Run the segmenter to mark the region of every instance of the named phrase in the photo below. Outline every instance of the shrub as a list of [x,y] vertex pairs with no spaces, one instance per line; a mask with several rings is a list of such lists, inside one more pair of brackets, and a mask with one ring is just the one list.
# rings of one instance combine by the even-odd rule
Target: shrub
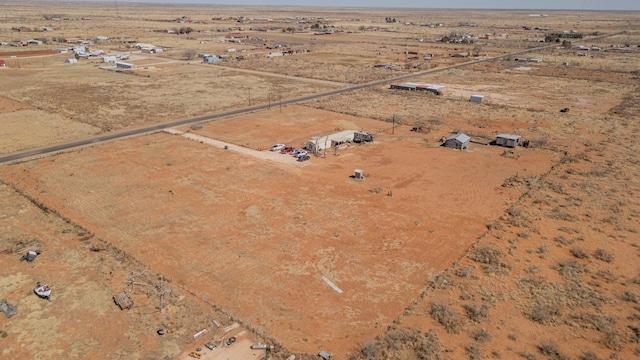
[[548,341],[543,341],[538,347],[539,351],[549,359],[554,360],[569,360],[570,358],[560,353],[558,348],[557,347],[554,342]]
[[576,279],[584,273],[589,272],[587,267],[578,263],[574,261],[563,261],[552,267],[552,269],[557,270],[562,277],[566,279]]
[[623,346],[624,340],[622,335],[619,331],[616,330],[608,332],[603,340],[603,344],[605,345],[612,350],[617,351],[623,350]]
[[432,317],[436,321],[445,327],[446,331],[450,333],[459,333],[462,329],[462,323],[457,314],[453,310],[449,308],[447,304],[441,302],[439,303],[432,303],[428,312]]
[[535,304],[530,311],[525,314],[531,320],[543,324],[552,324],[557,322],[557,318],[561,313],[560,309],[558,306],[550,304]]
[[520,352],[519,355],[520,356],[525,359],[528,360],[535,360],[537,359],[535,355],[530,353],[524,352]]
[[580,360],[599,360],[599,359],[595,353],[591,351],[587,351],[580,356]]
[[608,263],[613,262],[614,258],[612,254],[605,250],[599,248],[594,252],[593,257],[597,259]]
[[490,332],[484,329],[477,329],[477,330],[473,332],[473,339],[478,342],[481,343],[488,342],[491,340],[491,336]]
[[468,318],[474,322],[478,323],[487,318],[488,318],[488,308],[485,304],[479,305],[469,304],[465,304],[462,306]]
[[573,256],[580,259],[584,259],[589,257],[588,253],[581,248],[575,247],[571,249],[570,252]]
[[637,303],[639,302],[639,298],[637,294],[635,292],[631,291],[626,291],[622,294],[621,299],[621,300],[629,302]]
[[490,246],[483,246],[485,247],[477,248],[473,249],[469,255],[470,259],[479,263],[483,264],[483,269],[486,274],[497,273],[505,273],[510,268],[507,264],[502,261],[502,252],[498,249],[494,247]]
[[426,333],[422,333],[416,329],[404,328],[392,329],[386,333],[379,336],[374,341],[361,346],[361,349],[354,353],[348,354],[347,359],[352,360],[402,360],[406,358],[411,358],[429,360],[443,360],[441,343],[436,333],[432,330]]
[[482,359],[482,354],[480,348],[475,344],[470,344],[465,347],[465,349],[468,355],[470,360],[478,360]]

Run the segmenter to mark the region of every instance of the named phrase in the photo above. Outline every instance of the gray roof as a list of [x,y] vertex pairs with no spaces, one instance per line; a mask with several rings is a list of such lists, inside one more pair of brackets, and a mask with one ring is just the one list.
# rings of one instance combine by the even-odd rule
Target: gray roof
[[504,134],[499,134],[495,137],[499,138],[503,138],[511,140],[517,140],[521,138],[522,137],[518,135]]
[[469,141],[470,139],[471,138],[467,135],[463,133],[458,133],[448,138],[448,140],[450,140],[454,139],[462,143],[465,143]]

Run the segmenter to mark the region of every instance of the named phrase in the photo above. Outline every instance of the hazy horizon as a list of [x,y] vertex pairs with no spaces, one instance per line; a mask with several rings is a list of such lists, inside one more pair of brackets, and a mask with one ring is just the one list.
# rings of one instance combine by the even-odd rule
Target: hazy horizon
[[70,1],[40,0],[50,2],[80,2],[149,3],[183,5],[191,4],[204,5],[232,5],[241,6],[245,5],[274,6],[298,6],[331,7],[396,8],[452,9],[483,9],[526,10],[585,10],[640,11],[640,1],[636,0],[565,0],[561,1],[553,0],[523,1],[515,2],[508,0],[487,0],[483,1],[473,0],[436,0],[432,1],[418,0],[395,0],[391,2],[387,0],[353,0],[349,1],[331,0],[300,0],[296,1],[288,0],[189,0],[182,1],[176,0],[81,0]]

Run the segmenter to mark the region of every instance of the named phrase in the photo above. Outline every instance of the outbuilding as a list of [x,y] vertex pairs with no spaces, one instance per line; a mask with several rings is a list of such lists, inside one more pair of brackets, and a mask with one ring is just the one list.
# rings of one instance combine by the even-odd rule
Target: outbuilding
[[467,135],[463,133],[459,133],[450,137],[445,141],[444,146],[450,148],[460,149],[460,150],[464,149],[468,147],[470,141],[470,137]]
[[73,58],[68,58],[70,59],[66,59],[65,62],[66,63],[72,64],[76,64],[78,62],[77,59]]
[[103,62],[104,63],[108,63],[110,62],[115,63],[117,60],[116,56],[105,56],[102,58]]
[[135,67],[133,64],[120,61],[116,61],[115,64],[117,69],[130,70],[134,69]]
[[520,140],[521,136],[517,135],[505,134],[498,134],[495,141],[496,145],[514,148],[515,147],[519,145]]
[[207,56],[203,57],[203,62],[206,63],[216,63],[220,61],[220,59],[218,56],[212,55],[211,56]]
[[7,65],[5,61],[5,60],[0,59],[0,67],[6,67]]
[[471,95],[470,100],[470,102],[475,103],[481,103],[484,97],[483,95]]

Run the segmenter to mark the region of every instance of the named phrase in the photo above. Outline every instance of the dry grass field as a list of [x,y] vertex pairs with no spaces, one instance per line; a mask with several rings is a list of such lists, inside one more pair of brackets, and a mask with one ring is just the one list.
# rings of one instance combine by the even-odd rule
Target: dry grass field
[[[0,319],[0,352],[3,359],[35,358],[190,359],[191,351],[213,360],[259,358],[265,353],[248,348],[254,342],[276,345],[274,359],[316,359],[319,350],[328,350],[337,359],[631,359],[640,357],[639,178],[638,142],[640,27],[637,13],[549,12],[537,17],[530,11],[432,11],[118,4],[25,3],[8,2],[0,19],[0,41],[13,44],[30,39],[48,40],[44,45],[0,46],[0,85],[0,154],[4,155],[90,137],[271,102],[272,108],[175,128],[180,132],[224,142],[229,150],[166,132],[150,133],[0,166],[0,296],[19,308],[16,317]],[[327,150],[305,162],[271,160],[267,147],[279,142],[301,148],[309,137],[352,129],[374,133],[375,142]],[[443,96],[390,89],[386,84],[280,107],[280,101],[421,71],[409,81],[445,85]],[[138,69],[130,72],[103,71],[100,57],[64,64],[74,54],[46,53],[71,46],[62,39],[92,39],[89,49],[128,55]],[[538,47],[547,33],[567,31],[589,34],[620,34],[599,39],[572,39],[571,46],[557,46],[430,74],[421,72]],[[512,149],[489,145],[499,133],[519,134],[531,145]],[[468,150],[442,148],[440,140],[458,131],[472,136]],[[210,64],[185,56],[188,51],[228,55],[228,61]],[[53,286],[52,301],[37,298],[32,289],[39,280]],[[134,307],[121,311],[111,297],[131,290]],[[163,46],[164,52],[150,55],[132,46],[139,42]],[[467,43],[435,42],[439,37],[475,34]],[[39,248],[44,252],[31,263],[18,261],[27,250]],[[267,59],[276,44],[296,53]],[[578,51],[574,45],[597,46],[601,51]],[[241,42],[229,43],[228,33],[242,33]],[[485,95],[482,104],[468,102],[471,94]],[[365,180],[351,179],[355,169],[364,169]],[[520,56],[540,58],[542,62],[515,62]],[[449,56],[459,52],[479,53],[464,59]],[[188,27],[194,30],[186,35],[166,31]],[[220,346],[212,352],[202,345],[211,340]],[[315,24],[333,34],[316,35]],[[372,67],[392,63],[391,71]],[[230,335],[239,341],[225,347]]]

